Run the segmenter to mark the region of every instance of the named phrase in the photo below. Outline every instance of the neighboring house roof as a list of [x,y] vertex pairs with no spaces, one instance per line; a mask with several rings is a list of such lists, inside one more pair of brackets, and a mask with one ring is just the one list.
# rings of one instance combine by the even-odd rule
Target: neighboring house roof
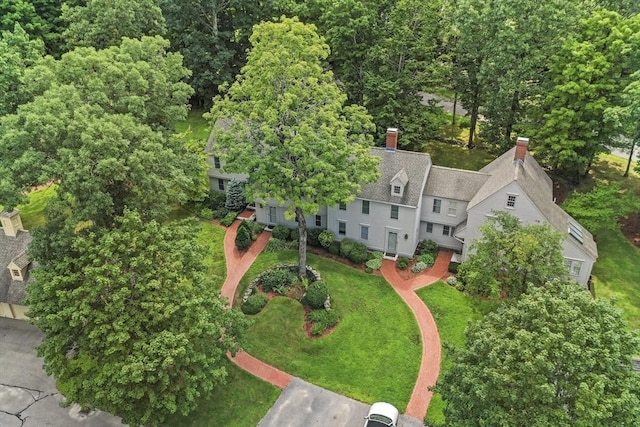
[[[238,173],[231,173],[225,172],[221,169],[215,167],[215,162],[213,154],[213,148],[215,144],[214,134],[212,130],[209,136],[204,152],[210,155],[207,159],[207,163],[209,164],[208,176],[214,178],[218,178],[241,181],[247,181],[249,175]],[[231,126],[231,119],[218,119],[215,124],[223,129],[228,130]]]
[[[515,181],[526,195],[538,208],[549,224],[561,232],[568,234],[570,222],[580,224],[555,203],[553,197],[553,186],[552,181],[547,175],[544,170],[527,151],[524,155],[524,161],[514,160],[516,146],[480,170],[480,172],[491,175],[469,203],[467,209],[468,211],[509,184]],[[576,239],[576,244],[580,245],[588,255],[597,258],[597,247],[592,235],[586,229],[582,229],[583,233],[583,241],[581,245]]]
[[20,304],[26,295],[25,288],[27,281],[21,281],[13,280],[11,273],[8,267],[11,262],[17,265],[28,265],[28,260],[26,256],[26,252],[28,245],[32,239],[30,233],[26,231],[19,231],[15,237],[5,235],[4,230],[0,229],[0,302],[4,302],[12,304]]
[[[427,176],[431,167],[431,160],[429,154],[399,150],[391,151],[384,148],[376,147],[371,149],[371,154],[380,158],[380,162],[378,168],[380,172],[380,178],[376,182],[363,185],[362,190],[357,197],[363,199],[401,205],[416,207],[419,205]],[[407,178],[407,182],[402,196],[396,196],[392,195],[390,185],[391,181],[400,173],[404,169]]]
[[490,175],[481,172],[469,171],[437,166],[433,165],[431,169],[424,191],[424,195],[464,201],[470,201],[485,183],[489,179]]

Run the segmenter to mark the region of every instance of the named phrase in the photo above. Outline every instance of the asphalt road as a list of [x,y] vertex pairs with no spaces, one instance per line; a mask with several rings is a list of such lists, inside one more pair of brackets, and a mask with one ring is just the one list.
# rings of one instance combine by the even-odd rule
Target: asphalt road
[[[367,414],[369,405],[354,400],[316,386],[298,379],[294,378],[281,394],[274,405],[260,422],[257,427],[360,427],[364,425],[364,418]],[[416,419],[401,415],[397,427],[422,427],[423,423]]]
[[38,358],[34,349],[42,341],[42,334],[37,328],[23,321],[4,318],[0,318],[0,427],[110,427],[123,426],[120,419],[99,411],[95,411],[88,414],[81,414],[77,405],[64,408],[59,405],[63,399],[55,386],[55,381],[45,373],[42,367],[42,359]]

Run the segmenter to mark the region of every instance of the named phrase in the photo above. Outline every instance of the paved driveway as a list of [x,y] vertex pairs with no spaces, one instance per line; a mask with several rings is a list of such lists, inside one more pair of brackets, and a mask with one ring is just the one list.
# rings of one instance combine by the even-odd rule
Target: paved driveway
[[4,318],[0,318],[0,427],[81,427],[108,427],[123,426],[120,419],[99,411],[86,415],[80,414],[76,405],[66,408],[61,407],[62,396],[58,393],[53,378],[47,376],[42,367],[42,359],[37,357],[34,348],[41,342],[42,334],[37,328],[23,321]]
[[[295,377],[281,394],[274,405],[260,422],[257,427],[361,427],[364,423],[364,418],[367,414],[369,405],[354,400],[305,382]],[[398,427],[422,427],[423,423],[419,420],[401,415]]]

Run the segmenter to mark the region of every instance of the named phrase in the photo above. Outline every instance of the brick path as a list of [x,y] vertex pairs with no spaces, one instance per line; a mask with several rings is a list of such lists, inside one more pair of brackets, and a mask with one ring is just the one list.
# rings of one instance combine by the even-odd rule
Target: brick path
[[[448,275],[448,267],[452,254],[448,252],[440,252],[433,267],[412,279],[404,280],[398,273],[393,262],[384,260],[381,273],[411,309],[418,323],[423,344],[420,368],[417,380],[405,413],[409,416],[422,420],[426,413],[432,394],[427,388],[435,384],[439,373],[441,356],[439,335],[433,318],[429,310],[416,294],[415,290],[428,285]],[[228,229],[224,238],[224,248],[226,260],[227,276],[220,293],[232,304],[240,280],[263,249],[270,237],[270,233],[264,231],[246,252],[242,253],[235,248],[235,236],[240,221],[235,221]],[[293,378],[291,375],[267,364],[244,352],[241,352],[231,359],[235,364],[250,373],[282,389],[286,387]]]

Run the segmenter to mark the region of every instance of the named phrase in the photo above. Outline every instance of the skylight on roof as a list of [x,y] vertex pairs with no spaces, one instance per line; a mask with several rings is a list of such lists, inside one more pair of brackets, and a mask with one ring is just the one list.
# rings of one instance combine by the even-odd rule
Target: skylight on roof
[[570,221],[569,226],[568,233],[573,237],[579,242],[582,244],[584,240],[583,238],[583,234],[582,229],[579,225],[575,223]]

